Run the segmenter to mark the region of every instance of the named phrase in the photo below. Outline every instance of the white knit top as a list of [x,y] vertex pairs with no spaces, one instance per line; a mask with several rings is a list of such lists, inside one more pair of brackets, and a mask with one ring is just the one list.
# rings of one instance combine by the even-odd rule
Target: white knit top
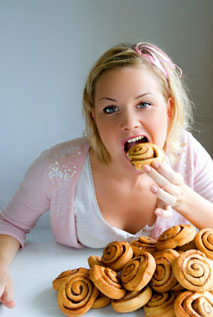
[[75,202],[74,208],[75,212],[76,220],[77,234],[79,242],[88,247],[95,248],[102,248],[106,246],[109,242],[116,241],[130,241],[139,237],[143,235],[149,236],[154,226],[147,225],[135,234],[132,234],[128,232],[114,227],[109,224],[103,217],[100,211],[96,197],[91,168],[89,154],[88,154],[83,167],[76,189]]

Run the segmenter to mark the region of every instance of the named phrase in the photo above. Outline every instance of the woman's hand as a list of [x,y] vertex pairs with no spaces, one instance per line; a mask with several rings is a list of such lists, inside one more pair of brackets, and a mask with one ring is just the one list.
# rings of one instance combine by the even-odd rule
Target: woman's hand
[[1,268],[0,266],[0,302],[8,308],[12,308],[15,307],[15,303],[13,299],[14,293],[13,287],[13,283],[11,279],[8,270],[5,268]]
[[149,189],[159,198],[159,205],[155,212],[158,216],[166,217],[171,216],[172,212],[171,211],[171,207],[177,210],[177,211],[181,210],[181,207],[184,202],[187,186],[184,182],[183,178],[180,174],[175,172],[172,168],[165,163],[159,163],[155,162],[152,166],[145,165],[143,168],[146,173],[155,181],[156,185],[154,185]]

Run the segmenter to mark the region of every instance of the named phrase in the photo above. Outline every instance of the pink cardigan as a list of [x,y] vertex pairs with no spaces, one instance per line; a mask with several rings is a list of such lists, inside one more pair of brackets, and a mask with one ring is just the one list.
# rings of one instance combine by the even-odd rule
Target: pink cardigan
[[[41,154],[39,158],[35,160],[28,170],[23,181],[20,185],[19,188],[7,206],[0,212],[0,233],[10,235],[14,237],[24,246],[25,236],[36,223],[39,217],[46,211],[50,210],[50,220],[51,228],[55,241],[62,244],[77,248],[84,247],[79,242],[77,236],[75,218],[73,207],[74,203],[75,188],[87,154],[89,149],[89,145],[86,139],[82,138],[57,145]],[[180,173],[184,176],[185,181],[188,185],[207,199],[213,202],[213,163],[211,158],[201,145],[194,139],[190,133],[186,132],[185,137],[186,146],[184,151],[181,153],[179,161],[175,168]],[[164,218],[158,217],[154,228],[152,232],[152,237],[156,238],[165,230],[171,226],[176,224],[187,223],[187,220],[173,210],[173,215],[169,220]]]

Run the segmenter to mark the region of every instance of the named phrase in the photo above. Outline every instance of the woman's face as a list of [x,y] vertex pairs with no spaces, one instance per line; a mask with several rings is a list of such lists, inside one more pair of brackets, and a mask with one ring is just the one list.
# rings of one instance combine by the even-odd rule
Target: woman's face
[[141,138],[141,143],[147,141],[156,144],[162,149],[166,140],[169,117],[171,112],[171,107],[170,100],[166,101],[162,93],[162,89],[158,79],[151,71],[146,68],[137,68],[129,67],[116,70],[110,70],[104,73],[97,81],[95,95],[95,105],[93,115],[102,141],[111,156],[112,161],[117,160],[124,162],[126,158],[125,151],[136,142],[137,138]]

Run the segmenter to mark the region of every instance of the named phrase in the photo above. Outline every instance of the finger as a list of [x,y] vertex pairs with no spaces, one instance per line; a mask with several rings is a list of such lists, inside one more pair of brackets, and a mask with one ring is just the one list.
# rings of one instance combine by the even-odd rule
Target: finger
[[165,209],[159,208],[156,209],[155,212],[156,215],[162,217],[167,218],[172,216],[172,211],[171,206],[167,206]]
[[1,284],[0,289],[0,302],[4,301],[3,300],[4,290],[5,289]]
[[8,308],[14,308],[16,305],[14,300],[10,300],[12,301],[3,301],[3,304]]
[[5,287],[4,292],[2,298],[3,302],[6,306],[10,305],[11,302],[13,302],[14,292],[13,285],[11,281],[9,281],[7,285]]
[[143,168],[144,170],[149,176],[150,177],[160,186],[164,188],[168,187],[170,184],[169,180],[166,179],[163,175],[159,174],[159,172],[153,168],[147,165],[144,165]]
[[151,186],[151,188],[150,188],[153,193],[161,200],[167,205],[172,207],[176,205],[176,201],[177,201],[176,197],[163,190],[163,189],[156,186]]
[[13,299],[13,289],[11,289],[11,292],[5,291],[7,290],[2,287],[0,289],[0,294],[2,294],[0,298],[0,302],[8,308],[12,308],[16,306],[15,301]]
[[155,169],[168,180],[172,183],[176,185],[178,185],[182,183],[183,182],[183,178],[182,175],[176,172],[165,162],[161,164],[157,162],[153,162],[152,165],[153,168]]

